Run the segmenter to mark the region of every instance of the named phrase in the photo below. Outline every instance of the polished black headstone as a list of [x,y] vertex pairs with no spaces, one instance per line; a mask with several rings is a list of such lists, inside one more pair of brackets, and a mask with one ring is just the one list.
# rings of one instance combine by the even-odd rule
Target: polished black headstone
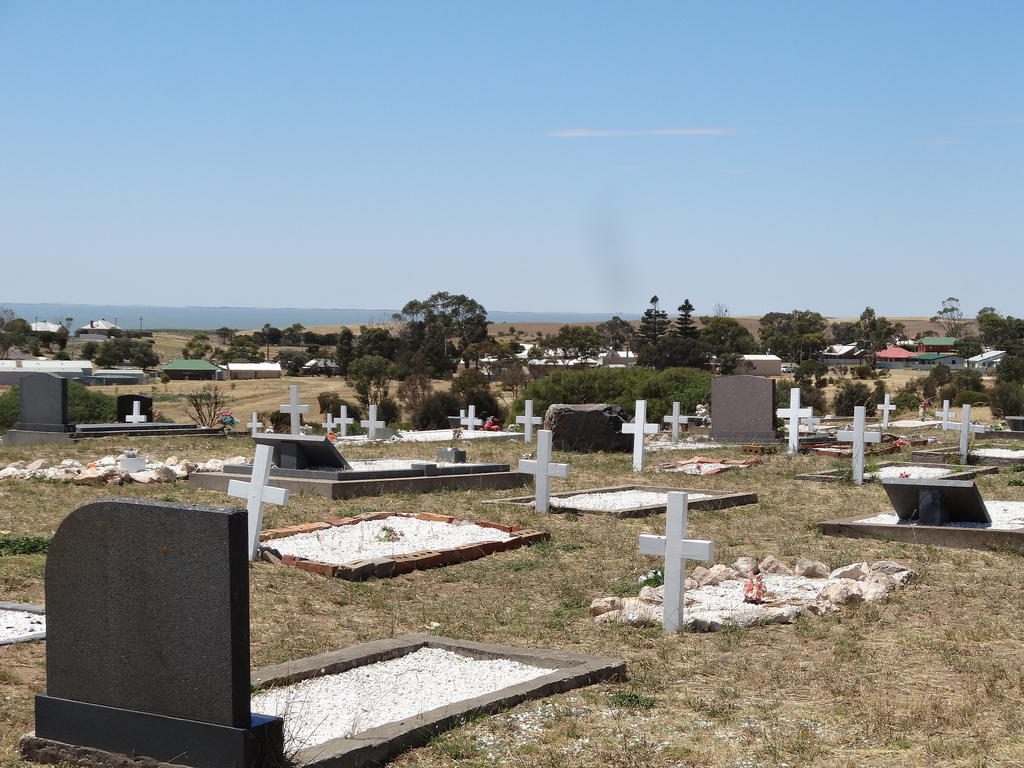
[[81,506],[66,517],[52,539],[46,565],[47,649],[47,692],[36,699],[36,738],[206,768],[241,768],[261,764],[267,743],[272,753],[280,750],[280,721],[255,721],[250,714],[247,516],[245,509],[208,507],[131,499],[106,499]]
[[117,421],[120,423],[127,423],[127,417],[132,416],[134,412],[134,403],[139,402],[140,415],[145,416],[147,422],[154,422],[153,407],[153,399],[151,396],[139,394],[125,394],[117,397]]
[[73,430],[73,426],[68,424],[67,390],[68,380],[55,374],[47,373],[34,373],[21,378],[19,385],[19,402],[20,410],[17,430],[44,432],[64,432]]
[[343,456],[326,436],[278,434],[269,434],[258,434],[253,438],[256,443],[269,445],[273,448],[272,461],[278,468],[301,470],[312,468],[334,467],[347,470],[352,469]]
[[881,482],[898,517],[903,521],[916,521],[921,524],[939,526],[954,522],[975,523],[990,523],[991,519],[975,482],[968,480],[959,480],[895,478],[886,478]]

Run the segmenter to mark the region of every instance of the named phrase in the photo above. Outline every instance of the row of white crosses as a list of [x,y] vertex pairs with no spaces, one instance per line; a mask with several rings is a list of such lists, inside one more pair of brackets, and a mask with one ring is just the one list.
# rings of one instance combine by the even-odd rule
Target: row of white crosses
[[347,416],[347,406],[340,406],[339,418],[335,419],[329,411],[326,416],[326,421],[321,425],[326,429],[328,433],[334,433],[342,438],[347,437],[347,426],[354,424],[354,419]]
[[665,561],[664,572],[663,634],[676,634],[683,622],[685,599],[685,560],[711,561],[714,557],[714,543],[707,540],[690,540],[686,539],[688,494],[683,492],[671,492],[667,494],[666,536],[643,534],[639,536],[639,552],[644,554],[662,557]]

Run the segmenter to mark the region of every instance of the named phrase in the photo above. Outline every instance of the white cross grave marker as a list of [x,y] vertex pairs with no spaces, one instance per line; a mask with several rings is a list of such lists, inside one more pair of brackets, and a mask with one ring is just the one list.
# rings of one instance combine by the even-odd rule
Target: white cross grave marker
[[283,506],[287,504],[289,493],[287,489],[267,485],[270,475],[272,446],[264,444],[257,444],[251,480],[247,482],[231,479],[229,483],[227,492],[229,496],[247,498],[249,559],[253,561],[257,559],[263,514],[263,503],[270,503]]
[[133,411],[131,415],[126,415],[125,419],[126,423],[143,423],[147,422],[147,417],[141,413],[141,402],[137,400],[133,402]]
[[329,433],[334,431],[333,429],[335,422],[332,414],[328,412],[326,415],[326,421],[320,425]]
[[799,426],[802,421],[813,418],[813,407],[800,408],[801,391],[799,387],[793,386],[790,391],[790,405],[788,409],[779,408],[776,412],[777,417],[789,420],[789,430],[787,455],[796,456],[799,451]]
[[309,405],[299,405],[299,385],[290,385],[290,403],[280,405],[280,412],[286,414],[290,414],[290,434],[295,435],[300,434],[300,426],[301,414],[309,413]]
[[468,429],[466,430],[470,432],[474,432],[476,427],[482,425],[482,420],[476,417],[476,405],[469,405],[469,411],[467,415],[460,418],[460,424]]
[[982,425],[971,424],[970,419],[971,406],[965,403],[962,407],[962,417],[960,423],[944,421],[943,426],[944,430],[960,430],[960,463],[966,465],[968,461],[969,451],[969,441],[971,433],[984,433],[986,428]]
[[710,540],[686,540],[688,494],[683,492],[671,492],[667,494],[666,536],[643,534],[639,536],[639,553],[665,558],[664,573],[663,634],[675,634],[683,623],[685,598],[685,563],[687,559],[710,561],[714,556],[714,544]]
[[367,429],[367,436],[369,440],[377,440],[377,430],[385,427],[385,422],[377,420],[377,405],[369,405],[369,416],[367,420],[360,420],[360,426]]
[[254,437],[258,434],[258,429],[264,426],[262,422],[258,421],[258,412],[253,410],[252,415],[252,421],[245,425],[251,429],[251,435]]
[[569,473],[569,465],[564,463],[555,463],[551,462],[552,454],[552,430],[538,430],[538,438],[536,460],[519,460],[518,469],[520,473],[534,474],[536,478],[535,505],[536,512],[547,513],[550,509],[550,477],[567,478]]
[[659,424],[646,422],[646,400],[637,400],[635,406],[635,420],[631,423],[622,424],[622,432],[634,435],[633,458],[633,472],[642,472],[644,463],[644,435],[655,434],[659,431]]
[[943,407],[942,411],[936,411],[934,415],[942,417],[942,430],[949,430],[950,419],[956,417],[956,411],[950,410],[950,400],[943,400]]
[[532,443],[533,435],[533,428],[535,425],[539,426],[543,421],[541,417],[533,415],[533,400],[525,400],[525,412],[523,416],[516,416],[516,422],[524,425],[524,443]]
[[884,430],[889,428],[889,414],[898,408],[890,402],[890,394],[887,393],[884,397],[884,403],[876,405],[876,410],[882,411],[882,429]]
[[689,419],[696,419],[701,417],[686,415],[680,415],[680,402],[673,402],[673,411],[671,416],[663,416],[663,422],[671,425],[672,442],[677,442],[678,438],[680,425],[688,425]]
[[343,438],[347,437],[347,425],[354,425],[354,419],[347,416],[347,406],[340,406],[339,418],[334,423],[338,430],[337,435]]
[[854,423],[852,431],[842,430],[837,433],[838,440],[852,443],[852,465],[854,482],[859,485],[863,483],[864,474],[865,448],[865,443],[881,443],[882,432],[866,432],[866,406],[854,406]]

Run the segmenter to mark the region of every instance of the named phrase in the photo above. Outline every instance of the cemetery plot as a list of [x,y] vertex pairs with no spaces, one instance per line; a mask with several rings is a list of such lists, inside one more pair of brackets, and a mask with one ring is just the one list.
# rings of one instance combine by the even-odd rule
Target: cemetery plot
[[377,513],[350,518],[338,518],[319,523],[305,524],[261,532],[260,539],[283,564],[331,577],[356,580],[372,577],[381,578],[398,575],[416,570],[443,566],[480,558],[493,553],[517,548],[551,538],[548,533],[485,521],[469,521],[432,513],[404,514]]
[[[974,466],[1003,467],[1024,464],[1024,451],[1013,445],[1006,446],[973,448],[968,453],[967,464]],[[947,463],[951,458],[958,459],[958,449],[952,445],[948,447],[912,451],[911,458],[915,461],[926,463]]]
[[[803,614],[820,615],[839,611],[845,603],[884,599],[893,590],[903,587],[916,576],[914,572],[894,562],[856,563],[830,571],[824,564],[802,559],[792,569],[770,555],[759,564],[754,558],[741,558],[730,566],[719,564],[711,568],[695,567],[686,580],[684,611],[678,628],[699,631],[717,631],[725,627],[777,623],[790,623]],[[668,583],[661,587],[644,587],[637,598],[604,597],[592,601],[590,612],[598,623],[619,623],[635,626],[663,623]],[[752,566],[759,569],[764,591],[759,603],[745,600],[745,576]]]
[[[591,489],[550,495],[550,507],[552,512],[578,513],[600,513],[622,518],[631,517],[642,517],[666,512],[669,492],[684,492],[688,494],[690,511],[697,511],[724,508],[757,503],[757,494],[694,489],[654,487],[634,485]],[[510,504],[530,507],[536,502],[533,496],[488,500],[484,504]]]
[[553,650],[518,648],[415,634],[370,643],[258,670],[251,675],[253,685],[268,690],[254,696],[253,711],[280,711],[285,721],[286,749],[298,767],[309,768],[343,765],[352,768],[382,764],[408,749],[422,745],[436,734],[461,724],[469,715],[492,713],[528,700],[607,680],[625,679],[625,661]]
[[680,472],[692,475],[707,475],[720,473],[728,470],[761,465],[766,462],[761,459],[731,459],[697,456],[689,459],[663,463],[652,466],[648,471],[655,472]]
[[45,617],[45,609],[40,606],[6,602],[0,602],[0,645],[10,644],[45,639],[46,626]]
[[[970,480],[982,474],[990,474],[998,472],[998,467],[981,467],[969,468],[959,465],[916,464],[908,462],[882,462],[877,464],[877,469],[866,468],[864,477],[865,481],[892,479],[922,479],[939,478],[961,480]],[[846,478],[849,473],[846,469],[832,469],[818,472],[796,475],[795,479],[819,482],[838,482]]]

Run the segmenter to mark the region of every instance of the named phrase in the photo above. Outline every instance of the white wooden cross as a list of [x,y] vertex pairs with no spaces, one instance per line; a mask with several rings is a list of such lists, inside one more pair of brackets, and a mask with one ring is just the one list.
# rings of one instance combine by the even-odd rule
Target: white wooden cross
[[333,432],[334,422],[333,416],[329,411],[326,415],[326,421],[321,424],[325,429],[328,433]]
[[790,405],[789,409],[779,408],[776,412],[777,417],[789,420],[789,431],[787,455],[796,456],[799,451],[799,426],[802,420],[813,419],[813,407],[800,408],[801,391],[799,387],[795,386],[790,389]]
[[551,462],[552,454],[552,430],[538,430],[538,438],[536,460],[520,460],[518,466],[518,472],[532,474],[536,476],[535,508],[538,513],[547,513],[550,509],[550,477],[567,478],[569,473],[569,465],[564,463],[555,463]]
[[300,434],[300,430],[301,414],[309,413],[309,405],[299,405],[299,385],[290,385],[290,403],[280,405],[280,412],[286,414],[290,414],[290,434],[295,435]]
[[259,538],[262,526],[263,504],[270,503],[282,506],[288,504],[289,490],[268,485],[272,455],[272,446],[264,444],[257,444],[251,480],[247,482],[231,479],[229,483],[227,492],[229,496],[247,498],[249,560],[256,560],[258,556]]
[[646,400],[637,400],[635,404],[635,417],[633,423],[626,423],[622,425],[622,432],[633,435],[633,472],[642,472],[644,464],[644,443],[645,435],[656,434],[659,430],[659,424],[646,422]]
[[866,432],[866,406],[854,406],[854,423],[852,431],[842,430],[837,433],[838,440],[852,443],[852,465],[854,482],[859,485],[863,483],[865,458],[865,443],[880,443],[882,436],[881,432]]
[[252,421],[245,425],[251,429],[251,435],[254,437],[258,434],[258,429],[264,426],[263,423],[258,420],[258,412],[253,410],[252,415]]
[[965,403],[962,407],[962,415],[960,423],[944,421],[943,426],[944,430],[960,430],[960,443],[959,447],[960,457],[960,463],[966,465],[968,461],[969,451],[969,441],[971,433],[984,433],[986,428],[982,425],[971,424],[970,419],[971,406]]
[[133,411],[131,415],[126,415],[125,419],[126,423],[143,423],[147,422],[147,417],[141,413],[141,402],[137,400],[133,402]]
[[475,431],[476,427],[482,425],[482,420],[476,417],[476,405],[468,405],[468,415],[460,418],[460,424],[466,428],[470,432]]
[[340,406],[339,418],[334,423],[338,430],[337,435],[343,438],[347,437],[347,426],[354,424],[354,419],[347,416],[347,406]]
[[942,417],[942,430],[949,430],[950,419],[956,417],[956,411],[950,410],[950,400],[943,400],[943,407],[942,411],[936,411],[934,415]]
[[533,400],[525,400],[525,412],[523,416],[516,416],[516,422],[524,425],[524,443],[532,443],[533,435],[533,428],[535,425],[539,426],[543,421],[541,417],[533,415]]
[[685,560],[711,561],[714,556],[714,542],[706,540],[690,540],[686,539],[688,493],[671,491],[668,495],[666,519],[666,536],[643,534],[639,536],[639,553],[665,558],[664,573],[663,634],[675,634],[682,624],[684,616],[685,594]]
[[890,394],[886,393],[884,397],[884,403],[876,405],[876,410],[882,411],[882,429],[884,430],[889,428],[889,414],[898,408],[890,402]]
[[673,402],[673,411],[671,416],[663,416],[663,422],[671,425],[672,442],[678,441],[679,429],[680,425],[688,425],[689,420],[700,418],[696,416],[684,415],[680,415],[680,402]]
[[377,430],[385,427],[385,422],[377,420],[377,405],[369,405],[369,416],[367,420],[360,420],[360,426],[367,429],[367,436],[369,440],[377,440]]

